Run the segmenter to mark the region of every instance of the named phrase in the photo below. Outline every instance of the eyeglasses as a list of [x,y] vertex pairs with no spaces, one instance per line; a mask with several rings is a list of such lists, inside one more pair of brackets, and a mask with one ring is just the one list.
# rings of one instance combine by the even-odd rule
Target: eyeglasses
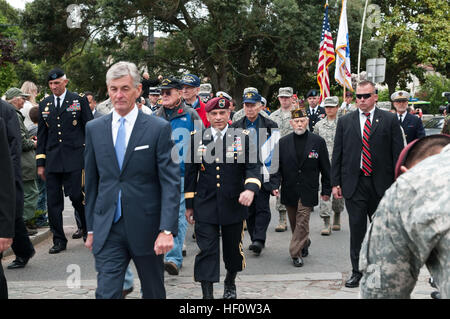
[[167,96],[171,96],[171,90],[162,90],[161,93],[162,96],[167,95]]
[[367,93],[365,94],[356,94],[356,98],[359,99],[363,99],[361,98],[368,99],[369,99],[373,93]]

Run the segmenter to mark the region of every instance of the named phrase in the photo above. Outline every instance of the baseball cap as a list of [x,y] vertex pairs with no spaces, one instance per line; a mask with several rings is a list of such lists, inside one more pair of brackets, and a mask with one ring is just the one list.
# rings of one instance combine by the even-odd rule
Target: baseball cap
[[181,82],[182,85],[186,85],[194,87],[200,87],[200,79],[195,75],[191,74],[187,74],[182,77]]
[[9,89],[8,89],[5,94],[6,101],[7,100],[11,100],[15,97],[27,97],[31,95],[23,93],[20,89],[14,87]]

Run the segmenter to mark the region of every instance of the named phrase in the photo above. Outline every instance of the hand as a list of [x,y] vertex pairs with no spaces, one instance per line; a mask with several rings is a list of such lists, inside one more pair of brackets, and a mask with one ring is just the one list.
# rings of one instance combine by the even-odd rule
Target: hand
[[245,206],[249,207],[251,204],[253,200],[254,196],[254,192],[250,190],[244,190],[240,195],[239,199],[239,203]]
[[45,167],[43,166],[38,166],[37,169],[37,173],[40,178],[44,181],[46,180],[45,175]]
[[321,195],[321,199],[324,201],[329,201],[330,200],[330,196],[326,195]]
[[0,252],[6,251],[11,245],[13,240],[12,238],[0,238]]
[[279,190],[277,189],[273,190],[272,191],[272,195],[278,197],[279,195]]
[[333,195],[335,199],[339,199],[343,198],[342,193],[342,188],[341,190],[340,186],[334,186],[332,189],[332,195]]
[[93,233],[88,233],[87,238],[85,243],[85,247],[89,249],[91,251],[92,251],[93,241]]
[[187,208],[185,214],[186,219],[188,223],[192,225],[195,224],[195,221],[193,217],[194,211],[192,208]]
[[160,232],[155,242],[154,249],[154,250],[157,256],[158,255],[164,254],[168,252],[172,249],[174,244],[173,241],[173,235],[171,234],[168,235],[163,232]]

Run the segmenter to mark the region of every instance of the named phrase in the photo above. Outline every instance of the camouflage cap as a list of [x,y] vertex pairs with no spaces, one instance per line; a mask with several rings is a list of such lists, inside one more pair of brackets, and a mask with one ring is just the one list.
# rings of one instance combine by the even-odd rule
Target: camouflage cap
[[291,87],[283,87],[279,89],[279,92],[278,97],[292,97],[293,95],[293,88]]
[[7,100],[11,100],[15,97],[27,97],[31,95],[23,93],[20,89],[14,87],[9,89],[8,89],[5,94],[6,101]]
[[324,107],[337,107],[339,103],[339,98],[336,96],[332,96],[324,99]]

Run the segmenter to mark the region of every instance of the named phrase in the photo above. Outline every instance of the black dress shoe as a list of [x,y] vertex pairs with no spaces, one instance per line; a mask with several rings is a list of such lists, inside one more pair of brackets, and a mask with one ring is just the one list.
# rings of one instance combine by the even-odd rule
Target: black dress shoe
[[346,281],[345,286],[345,287],[350,288],[354,288],[359,287],[359,283],[362,277],[362,275],[361,273],[357,273],[353,272],[349,280]]
[[260,241],[254,241],[252,245],[253,245],[253,249],[252,249],[256,256],[259,256],[261,252],[264,247],[264,243],[263,243]]
[[78,239],[82,237],[83,237],[83,231],[82,229],[78,229],[72,236],[72,239]]
[[64,250],[66,249],[66,245],[62,243],[56,243],[49,251],[50,254],[55,254],[59,253]]
[[7,269],[15,269],[24,268],[28,262],[35,254],[35,250],[34,249],[30,257],[26,258],[21,258],[23,257],[16,256],[16,258],[12,263],[7,266]]
[[296,257],[298,258],[293,258],[293,265],[296,267],[302,267],[304,263],[302,258],[300,257]]
[[309,238],[305,246],[305,247],[302,248],[302,257],[307,257],[309,254],[309,248],[311,244],[311,240]]
[[213,282],[201,281],[201,285],[202,289],[203,299],[214,299],[213,290]]
[[235,280],[237,273],[238,272],[227,272],[226,279],[225,277],[224,284],[224,290],[223,299],[237,299]]

